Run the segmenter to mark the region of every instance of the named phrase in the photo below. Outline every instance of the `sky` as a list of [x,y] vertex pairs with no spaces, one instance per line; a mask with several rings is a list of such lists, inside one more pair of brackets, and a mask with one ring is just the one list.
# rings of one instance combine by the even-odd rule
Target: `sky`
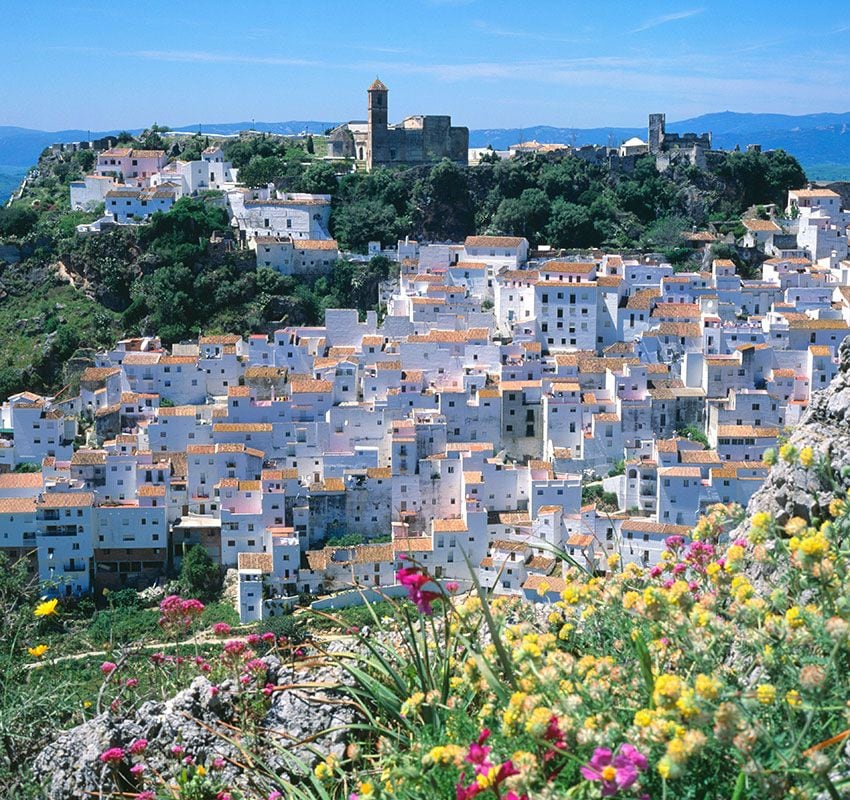
[[798,0],[645,0],[639,3],[608,0],[307,0],[149,0],[130,2],[87,0],[0,0],[0,124],[50,130],[74,128],[93,130],[144,127],[155,121],[175,127],[208,122],[363,119],[367,87],[377,75],[388,85],[391,122],[413,113],[451,114],[455,123],[473,128],[520,127],[543,124],[570,127],[643,126],[648,113],[663,110],[671,121],[724,110],[795,114],[850,111],[850,49],[850,13],[845,0],[822,0],[811,15]]

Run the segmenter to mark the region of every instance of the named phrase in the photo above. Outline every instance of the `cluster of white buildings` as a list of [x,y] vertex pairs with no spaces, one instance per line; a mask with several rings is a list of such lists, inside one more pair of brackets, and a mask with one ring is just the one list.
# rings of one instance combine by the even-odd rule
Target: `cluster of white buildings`
[[[837,347],[850,331],[849,263],[823,264],[798,256],[769,258],[760,280],[741,280],[731,261],[707,260],[703,272],[677,272],[663,260],[598,253],[579,259],[529,259],[528,241],[520,237],[474,236],[455,246],[399,242],[400,278],[385,290],[386,317],[358,319],[356,310],[328,310],[323,327],[287,327],[271,334],[209,336],[165,349],[156,337],[121,341],[82,373],[79,396],[47,398],[28,393],[13,396],[0,408],[0,547],[16,555],[30,554],[41,579],[63,594],[124,585],[143,586],[178,568],[186,547],[201,543],[218,563],[238,570],[241,616],[250,620],[272,612],[298,594],[391,585],[404,553],[425,565],[439,578],[465,580],[470,562],[483,583],[507,593],[556,593],[561,585],[558,548],[592,570],[603,571],[611,554],[642,564],[657,562],[667,535],[686,532],[713,503],[746,503],[767,474],[762,457],[837,372]],[[326,203],[234,188],[227,201],[258,253],[285,234],[294,245],[325,240]],[[588,481],[617,496],[617,511],[604,511],[581,497]],[[89,430],[85,446],[73,445],[80,419]],[[708,437],[708,448],[685,433],[696,429]],[[35,472],[15,472],[23,464],[35,465]]]
[[98,153],[94,172],[70,184],[70,201],[72,210],[91,210],[103,203],[105,216],[92,225],[82,227],[88,232],[100,230],[105,224],[132,224],[142,222],[158,211],[167,211],[181,196],[195,196],[206,190],[225,190],[236,185],[238,171],[227,161],[220,146],[215,145],[207,148],[202,152],[200,160],[191,161],[177,160],[169,162],[164,150],[141,150],[124,147],[113,147]]
[[94,222],[77,226],[80,233],[97,233],[112,225],[142,224],[158,211],[167,212],[179,198],[213,190],[222,191],[223,200],[241,244],[256,252],[257,266],[273,268],[286,275],[313,275],[329,272],[339,256],[338,244],[329,233],[331,195],[278,192],[273,184],[259,188],[242,187],[238,182],[238,172],[226,159],[221,146],[213,145],[203,150],[200,161],[168,160],[163,150],[137,150],[125,147],[113,147],[99,153],[94,172],[70,184],[70,203],[73,210],[92,210],[103,203],[105,215]]

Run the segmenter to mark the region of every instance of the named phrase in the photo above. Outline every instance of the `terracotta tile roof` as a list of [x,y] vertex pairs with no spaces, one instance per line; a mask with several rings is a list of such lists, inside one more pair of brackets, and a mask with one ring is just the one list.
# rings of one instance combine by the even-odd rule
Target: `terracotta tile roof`
[[293,240],[294,249],[320,251],[338,251],[338,244],[336,240],[332,239],[326,240]]
[[195,417],[198,412],[198,408],[193,405],[186,405],[184,406],[162,407],[159,408],[157,413],[158,417]]
[[646,310],[651,307],[653,299],[660,297],[661,295],[660,289],[652,288],[643,289],[637,290],[629,296],[626,302],[626,308],[632,310]]
[[401,537],[393,539],[392,543],[396,553],[423,552],[429,552],[433,550],[433,543],[431,537],[422,536],[424,537]]
[[164,354],[158,352],[129,352],[123,357],[122,364],[125,366],[140,366],[157,364]]
[[657,522],[641,518],[631,518],[623,521],[621,526],[621,530],[643,533],[652,533],[666,535],[681,535],[688,536],[690,533],[690,528],[686,526]]
[[571,274],[589,274],[597,269],[597,263],[589,263],[561,261],[549,261],[538,266],[539,272],[544,273],[549,272]]
[[660,468],[658,470],[659,477],[692,478],[699,478],[701,474],[699,467],[683,466],[670,466],[672,467]]
[[304,378],[300,378],[291,382],[291,390],[293,394],[304,394],[308,393],[325,394],[332,392],[333,388],[333,384],[329,381],[310,379]]
[[36,499],[33,497],[23,497],[19,498],[0,498],[0,514],[11,514],[34,513],[36,509]]
[[746,219],[742,221],[744,226],[748,231],[765,232],[776,232],[781,231],[781,227],[771,220],[755,219]]
[[271,554],[265,553],[239,552],[237,556],[237,565],[239,570],[258,570],[263,573],[270,574],[273,570],[273,558]]
[[80,377],[81,382],[99,382],[104,381],[108,378],[121,372],[120,368],[116,367],[101,367],[103,368],[88,367],[83,372]]
[[498,539],[491,542],[491,547],[496,550],[500,550],[504,552],[513,552],[520,553],[525,551],[528,549],[528,545],[522,542]]
[[538,574],[529,574],[522,587],[524,590],[531,591],[543,590],[548,593],[559,594],[565,590],[568,584],[565,579],[555,576],[546,576]]
[[467,524],[463,519],[457,518],[451,519],[433,519],[433,532],[466,532],[468,529]]
[[717,436],[724,438],[775,438],[779,436],[781,432],[779,428],[765,427],[757,427],[746,425],[719,425],[717,429]]
[[789,195],[792,194],[800,198],[832,197],[835,198],[841,197],[835,192],[828,189],[820,189],[815,188],[811,189],[803,189],[789,190]]
[[165,487],[160,485],[143,484],[137,488],[137,496],[142,497],[164,497],[166,493]]
[[264,469],[261,473],[261,479],[264,481],[280,481],[298,479],[298,472],[296,468],[289,468],[287,469],[279,469],[275,470],[271,469]]
[[515,248],[519,247],[524,240],[522,237],[496,236],[468,236],[465,240],[464,247],[486,247]]
[[662,317],[680,319],[699,319],[701,315],[701,310],[698,304],[665,302],[665,303],[657,303],[651,314],[652,318],[657,318]]
[[231,433],[254,432],[261,432],[270,433],[272,430],[272,423],[215,423],[213,426],[213,433]]
[[73,453],[71,460],[72,466],[82,466],[101,465],[105,464],[106,458],[106,452],[103,450],[86,450],[82,449]]
[[390,479],[392,476],[392,470],[388,467],[375,467],[371,468],[367,468],[367,477],[373,479]]
[[0,474],[0,491],[11,489],[34,488],[41,488],[43,484],[43,476],[41,472],[21,473],[4,473]]
[[199,345],[236,345],[243,338],[237,334],[217,334],[215,335],[211,335],[201,336],[199,339]]
[[590,546],[594,540],[594,536],[587,534],[572,534],[566,541],[566,546],[584,548]]
[[42,494],[39,498],[38,503],[39,507],[48,508],[83,507],[92,506],[94,501],[94,494],[90,492],[50,492]]

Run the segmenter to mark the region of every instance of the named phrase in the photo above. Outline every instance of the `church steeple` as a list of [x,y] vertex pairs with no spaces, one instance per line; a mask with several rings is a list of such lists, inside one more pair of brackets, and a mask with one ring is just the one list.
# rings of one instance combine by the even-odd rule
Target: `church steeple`
[[386,128],[388,123],[388,87],[376,77],[375,81],[372,83],[367,91],[368,95],[368,121],[372,132],[377,129]]

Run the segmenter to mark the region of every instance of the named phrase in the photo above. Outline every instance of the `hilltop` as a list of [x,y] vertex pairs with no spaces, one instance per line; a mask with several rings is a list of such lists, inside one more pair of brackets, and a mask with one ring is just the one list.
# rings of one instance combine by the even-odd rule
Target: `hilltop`
[[[826,113],[802,115],[758,114],[724,111],[668,123],[668,130],[674,133],[712,131],[715,145],[724,149],[745,148],[748,144],[759,143],[766,149],[782,149],[794,154],[811,179],[833,180],[850,178],[850,113]],[[542,143],[616,145],[634,136],[646,137],[646,126],[580,128],[533,124],[514,128],[480,128],[470,130],[470,146],[503,149],[518,142],[535,139]],[[68,142],[98,138],[119,131],[88,131],[73,129],[52,132],[0,125],[0,202],[7,196],[46,146],[56,142]],[[195,124],[174,128],[189,133],[201,130],[204,134],[232,136],[247,130],[296,136],[306,131],[317,134],[335,126],[336,121],[290,120],[281,122],[251,121]],[[131,134],[139,134],[141,129],[130,129]],[[3,182],[4,169],[9,177]]]

